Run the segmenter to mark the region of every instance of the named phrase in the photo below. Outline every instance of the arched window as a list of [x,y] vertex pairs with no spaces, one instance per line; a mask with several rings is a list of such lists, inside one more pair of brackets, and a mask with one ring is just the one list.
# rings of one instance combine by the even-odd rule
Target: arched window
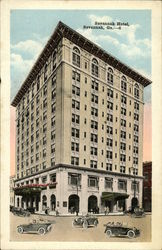
[[111,84],[113,84],[113,70],[110,68],[108,68],[107,78],[107,82]]
[[125,92],[127,91],[127,80],[125,76],[122,76],[121,83],[121,90]]
[[80,67],[80,52],[78,48],[76,47],[73,48],[72,57],[72,63],[78,67]]
[[93,57],[92,64],[92,74],[98,77],[98,61],[94,58]]
[[139,86],[136,82],[134,89],[134,97],[139,98]]

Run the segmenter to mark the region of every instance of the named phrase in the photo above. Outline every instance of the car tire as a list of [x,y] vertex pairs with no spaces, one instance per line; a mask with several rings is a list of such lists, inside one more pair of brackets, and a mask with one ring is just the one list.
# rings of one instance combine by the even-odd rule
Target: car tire
[[72,221],[72,227],[75,227],[77,225],[75,221]]
[[87,228],[86,229],[88,228],[88,223],[89,222],[85,221],[83,223],[83,228]]
[[97,227],[98,223],[98,221],[96,219],[94,222],[94,226]]
[[112,236],[112,231],[109,229],[107,229],[106,234],[109,238],[110,237]]
[[38,230],[38,234],[40,235],[44,235],[46,232],[46,230],[42,227],[41,226]]
[[21,234],[24,232],[23,227],[19,226],[17,229],[17,232]]
[[135,236],[135,232],[133,230],[129,230],[127,233],[128,238],[134,238]]

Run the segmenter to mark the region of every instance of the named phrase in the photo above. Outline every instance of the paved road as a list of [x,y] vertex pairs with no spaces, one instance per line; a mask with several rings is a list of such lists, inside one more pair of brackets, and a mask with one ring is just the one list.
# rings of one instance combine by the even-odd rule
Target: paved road
[[[143,218],[133,218],[129,216],[98,216],[99,221],[99,225],[95,228],[91,227],[87,229],[79,228],[80,227],[74,228],[72,226],[72,221],[74,217],[63,217],[47,216],[39,215],[40,218],[46,219],[50,220],[53,224],[52,225],[52,230],[48,233],[42,236],[35,234],[19,234],[16,229],[18,225],[23,224],[27,224],[34,218],[38,217],[38,215],[32,215],[28,218],[16,216],[11,213],[11,223],[10,240],[15,241],[66,241],[101,242],[147,242],[151,241],[151,215],[147,215]],[[126,237],[114,237],[108,238],[104,232],[105,227],[103,225],[109,221],[113,222],[122,222],[127,223],[130,227],[134,226],[141,230],[141,236],[134,239],[130,239]]]

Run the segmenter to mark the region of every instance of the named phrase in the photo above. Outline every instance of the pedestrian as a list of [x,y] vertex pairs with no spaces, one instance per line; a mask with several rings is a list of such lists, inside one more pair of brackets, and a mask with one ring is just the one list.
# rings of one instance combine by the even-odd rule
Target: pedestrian
[[109,213],[109,207],[107,205],[106,212],[107,216]]
[[105,205],[104,212],[105,216],[107,212],[107,207]]

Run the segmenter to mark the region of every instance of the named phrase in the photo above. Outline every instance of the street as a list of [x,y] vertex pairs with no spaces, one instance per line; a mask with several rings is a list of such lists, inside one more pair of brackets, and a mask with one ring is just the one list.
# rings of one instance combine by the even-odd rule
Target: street
[[[72,222],[75,216],[59,217],[43,215],[32,215],[26,218],[13,215],[14,214],[10,213],[10,221],[11,225],[10,230],[10,240],[13,241],[66,241],[103,242],[147,242],[151,241],[151,215],[147,215],[142,218],[134,218],[128,215],[122,216],[110,216],[112,215],[104,216],[98,216],[99,223],[97,227],[90,227],[86,229],[79,227],[75,227],[77,228],[72,227]],[[104,232],[105,228],[104,225],[108,222],[122,222],[130,227],[137,227],[141,233],[139,237],[132,239],[127,238],[129,237],[114,237],[108,238]],[[39,218],[49,220],[52,224],[52,230],[44,235],[33,234],[29,233],[19,234],[17,231],[17,226],[21,224],[26,224],[31,223],[32,219]]]

